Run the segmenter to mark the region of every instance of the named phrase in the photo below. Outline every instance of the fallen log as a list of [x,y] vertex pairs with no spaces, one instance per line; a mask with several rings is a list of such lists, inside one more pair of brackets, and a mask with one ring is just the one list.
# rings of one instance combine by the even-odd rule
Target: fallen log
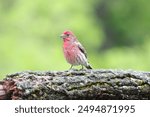
[[27,71],[8,75],[1,81],[0,82],[0,99],[6,100],[4,99],[13,100],[11,99],[27,100],[75,100],[84,99],[95,100],[93,99],[99,100],[103,99],[108,100],[106,99],[113,100],[124,99],[131,100],[146,99],[150,99],[150,72],[133,71],[115,70],[72,70],[68,71],[53,71],[41,72]]

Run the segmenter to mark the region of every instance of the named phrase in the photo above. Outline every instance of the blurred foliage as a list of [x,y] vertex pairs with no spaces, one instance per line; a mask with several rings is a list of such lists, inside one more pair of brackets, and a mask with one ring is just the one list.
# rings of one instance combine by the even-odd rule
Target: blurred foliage
[[[149,12],[150,10],[149,5],[150,1],[146,0],[143,1],[139,0],[109,0],[103,5],[104,0],[58,0],[38,0],[34,1],[28,0],[0,0],[0,78],[9,73],[17,72],[27,70],[67,70],[70,66],[65,60],[63,55],[62,48],[62,41],[59,37],[62,32],[67,29],[72,30],[86,49],[88,53],[89,60],[92,65],[95,69],[104,68],[125,69],[146,70],[150,70],[150,62],[149,64],[150,56],[150,32],[150,16]],[[114,45],[110,47],[108,46],[106,50],[99,51],[100,46],[101,47],[105,45]],[[117,35],[116,36],[108,34],[105,26]],[[102,7],[101,11],[104,16],[103,17],[98,13],[99,7]],[[107,11],[106,13],[102,10],[104,9]]]
[[105,39],[103,45],[104,50],[106,46],[106,50],[107,48],[115,46],[129,46],[138,45],[144,42],[145,36],[149,35],[150,25],[149,23],[150,19],[150,13],[149,15],[150,9],[148,3],[147,5],[148,0],[140,1],[142,0],[100,0],[95,6],[96,15],[98,20],[101,20],[102,26],[104,30],[105,35]]

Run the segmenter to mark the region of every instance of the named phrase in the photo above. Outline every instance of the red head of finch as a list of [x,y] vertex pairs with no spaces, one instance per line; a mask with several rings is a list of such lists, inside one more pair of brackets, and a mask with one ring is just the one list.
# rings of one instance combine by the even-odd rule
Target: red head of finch
[[75,35],[70,31],[64,31],[62,35],[61,36],[62,40],[63,38],[63,49],[64,55],[67,61],[67,62],[71,64],[71,68],[70,69],[74,66],[77,65],[81,65],[83,69],[83,65],[84,66],[88,69],[92,69],[92,68],[88,62],[87,57],[87,56],[86,52],[84,48],[81,44],[77,39]]

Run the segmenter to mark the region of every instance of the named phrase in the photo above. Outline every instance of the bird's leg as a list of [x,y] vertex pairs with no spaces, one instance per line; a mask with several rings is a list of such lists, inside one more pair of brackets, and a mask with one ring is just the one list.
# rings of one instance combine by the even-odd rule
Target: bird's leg
[[72,66],[68,69],[71,70],[73,66],[74,65],[70,65]]
[[79,70],[83,70],[84,68],[82,64],[82,68]]

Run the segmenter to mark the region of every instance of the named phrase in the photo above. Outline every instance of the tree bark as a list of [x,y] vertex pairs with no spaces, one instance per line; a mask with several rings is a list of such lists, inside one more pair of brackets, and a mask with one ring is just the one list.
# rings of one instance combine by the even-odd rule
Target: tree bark
[[55,100],[57,99],[62,100],[87,99],[91,100],[98,99],[96,100],[105,99],[113,100],[116,99],[125,99],[130,100],[130,99],[134,100],[141,99],[150,99],[150,72],[131,71],[117,70],[72,70],[68,71],[57,71],[41,72],[37,72],[29,71],[17,73],[5,76],[7,77],[1,81],[0,82],[0,99],[7,99],[12,100],[10,99],[33,100]]

